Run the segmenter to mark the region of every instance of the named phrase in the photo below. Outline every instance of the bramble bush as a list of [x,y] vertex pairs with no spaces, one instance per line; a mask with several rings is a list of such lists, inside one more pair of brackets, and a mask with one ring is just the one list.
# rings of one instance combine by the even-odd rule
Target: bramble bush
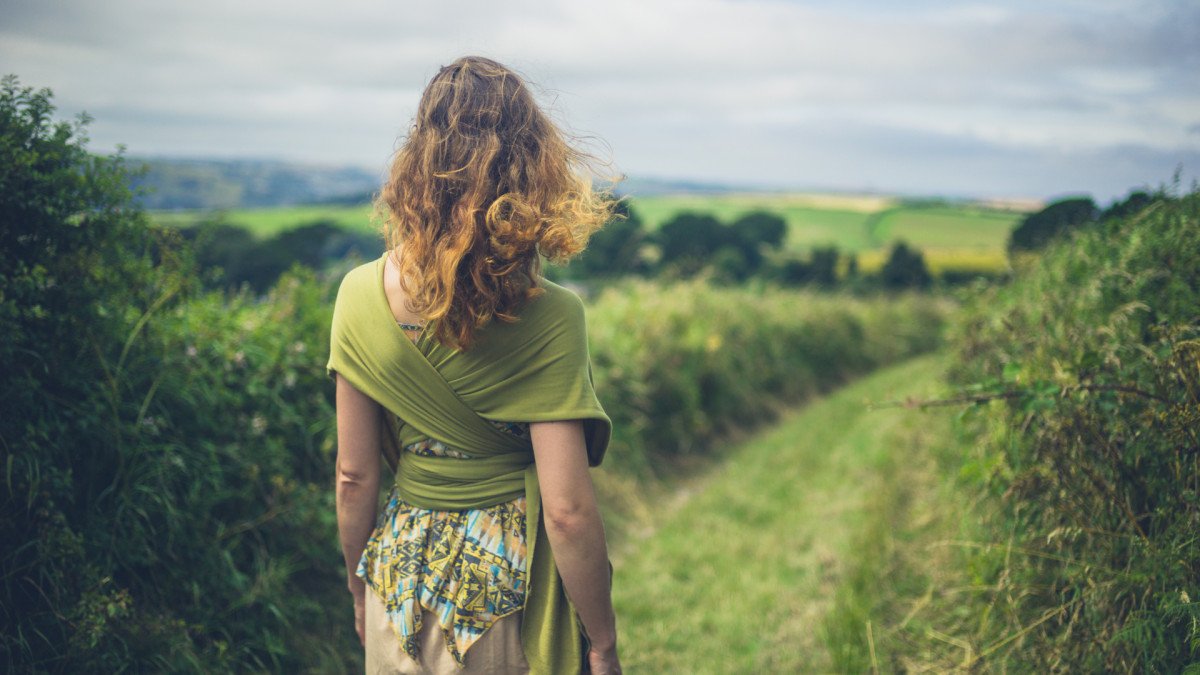
[[9,76],[0,97],[0,371],[5,372],[0,437],[5,472],[0,501],[0,670],[50,672],[297,670],[340,662],[356,643],[342,596],[329,486],[332,463],[330,390],[318,363],[328,329],[329,291],[308,274],[286,278],[266,302],[198,292],[190,262],[170,233],[152,228],[130,199],[128,170],[121,158],[89,155],[82,126],[53,122],[49,91],[22,88]]
[[977,521],[965,529],[970,543],[953,561],[924,574],[941,579],[888,629],[885,647],[913,668],[953,668],[1024,672],[1126,672],[1171,673],[1200,671],[1200,345],[1200,190],[1181,197],[1159,194],[1141,208],[1066,234],[1049,245],[1033,265],[1008,286],[982,288],[971,296],[949,334],[954,357],[948,380],[974,405],[962,411],[957,429],[969,450],[957,468],[963,499],[978,502]]

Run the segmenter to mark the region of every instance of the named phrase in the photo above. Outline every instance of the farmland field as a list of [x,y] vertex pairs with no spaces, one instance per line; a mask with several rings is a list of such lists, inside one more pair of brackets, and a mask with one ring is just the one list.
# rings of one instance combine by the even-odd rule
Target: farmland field
[[163,226],[186,227],[207,220],[220,218],[229,224],[244,227],[259,237],[265,238],[286,230],[318,221],[331,221],[340,227],[353,231],[372,232],[376,230],[371,220],[372,207],[368,204],[356,205],[310,205],[212,211],[191,210],[179,211],[154,211],[149,214],[153,221]]
[[921,208],[901,208],[882,212],[872,227],[871,237],[877,243],[882,244],[897,239],[902,239],[918,247],[1002,249],[1010,232],[1020,219],[1022,214],[963,206],[937,206]]

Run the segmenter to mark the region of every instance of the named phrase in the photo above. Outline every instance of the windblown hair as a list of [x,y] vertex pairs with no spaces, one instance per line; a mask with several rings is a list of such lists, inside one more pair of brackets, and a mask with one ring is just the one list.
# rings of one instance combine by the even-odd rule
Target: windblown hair
[[541,255],[558,263],[582,251],[590,235],[610,219],[614,205],[607,192],[592,189],[591,156],[575,148],[537,104],[523,80],[509,68],[489,59],[468,55],[440,69],[424,90],[411,131],[397,152],[376,204],[385,219],[385,239],[392,254],[403,251],[396,261],[410,309],[430,323],[438,342],[464,350],[472,344],[477,330],[493,320],[515,322],[518,306],[544,292],[538,287]]

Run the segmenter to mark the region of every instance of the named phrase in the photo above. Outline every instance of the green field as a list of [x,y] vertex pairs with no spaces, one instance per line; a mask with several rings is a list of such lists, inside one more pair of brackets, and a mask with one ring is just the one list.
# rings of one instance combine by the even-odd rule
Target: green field
[[956,207],[937,206],[922,208],[899,208],[881,213],[872,227],[871,238],[877,244],[902,239],[921,248],[964,248],[1003,249],[1010,232],[1021,218],[1022,214],[976,208],[968,206]]
[[151,220],[163,226],[186,227],[208,220],[221,220],[226,223],[243,227],[260,237],[265,238],[296,227],[320,221],[331,221],[340,227],[353,231],[374,232],[377,228],[372,221],[372,206],[363,204],[350,206],[340,205],[309,205],[246,209],[234,209],[226,211],[189,210],[181,211],[154,211],[150,213]]

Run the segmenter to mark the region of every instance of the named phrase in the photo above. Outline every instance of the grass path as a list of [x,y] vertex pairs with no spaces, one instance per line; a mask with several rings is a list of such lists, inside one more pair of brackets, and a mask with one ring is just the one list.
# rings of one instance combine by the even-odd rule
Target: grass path
[[822,636],[822,623],[853,554],[856,536],[870,525],[870,498],[901,453],[912,452],[914,435],[929,434],[930,413],[897,407],[869,409],[868,403],[937,394],[945,357],[932,353],[883,369],[802,407],[771,428],[739,445],[696,486],[684,505],[670,512],[652,535],[624,547],[615,560],[614,598],[620,622],[623,661],[633,673],[728,673],[827,672],[835,669]]

